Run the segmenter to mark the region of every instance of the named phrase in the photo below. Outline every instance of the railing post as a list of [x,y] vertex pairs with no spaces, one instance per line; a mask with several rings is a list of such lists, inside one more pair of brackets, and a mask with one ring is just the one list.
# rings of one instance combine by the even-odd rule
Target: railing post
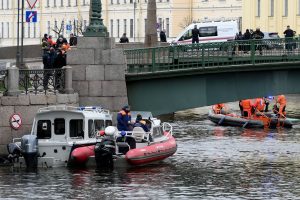
[[156,71],[154,70],[155,62],[155,48],[152,48],[152,72]]
[[19,85],[19,68],[12,66],[7,68],[8,72],[7,83],[7,90],[6,95],[9,96],[18,96],[16,95],[20,94]]
[[72,67],[68,66],[64,66],[63,69],[65,69],[65,84],[64,93],[69,94],[75,93],[74,92],[74,91],[72,87]]
[[255,47],[256,49],[255,44],[255,40],[250,40],[250,51],[251,57],[250,55],[251,61],[251,62],[254,66],[255,62],[255,51],[256,51]]

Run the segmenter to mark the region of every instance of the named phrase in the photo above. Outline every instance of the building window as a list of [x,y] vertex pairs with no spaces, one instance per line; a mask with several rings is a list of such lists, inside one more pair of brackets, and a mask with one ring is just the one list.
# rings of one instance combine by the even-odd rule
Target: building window
[[124,24],[124,33],[127,33],[127,19],[125,19],[123,20]]
[[145,34],[147,31],[147,19],[144,19],[145,27],[144,26],[145,30]]
[[51,34],[50,30],[51,32],[51,25],[49,20],[47,23],[47,31],[49,36]]
[[[54,24],[54,30],[58,31],[56,30],[58,30],[57,21],[55,19]],[[55,36],[57,39],[58,35],[57,32],[55,32]]]
[[7,0],[7,9],[9,9],[9,2],[11,1]]
[[133,19],[130,19],[130,36],[132,39],[133,35]]
[[120,4],[120,2],[121,1],[117,0],[117,4]]
[[87,20],[84,20],[83,29],[85,31],[87,27]]
[[114,0],[111,0],[111,4],[114,4],[113,1]]
[[36,38],[36,23],[33,23],[33,38]]
[[64,2],[63,4],[64,0],[61,0],[61,7],[65,6],[64,5]]
[[113,27],[114,29],[113,24],[113,19],[111,19],[110,22],[111,28],[110,33],[111,31],[111,37],[113,37]]
[[159,29],[161,32],[163,24],[162,23],[162,18],[159,18],[158,21]]
[[10,31],[9,22],[7,22],[7,38],[10,38]]
[[169,37],[170,23],[169,25],[170,21],[169,23],[169,18],[166,18],[166,33],[167,37]]
[[274,15],[274,0],[270,0],[270,16],[273,17]]
[[288,16],[288,0],[283,0],[283,5],[284,3],[283,10],[284,8],[283,12],[283,16]]
[[30,30],[31,26],[30,28],[30,23],[27,23],[27,28],[28,28],[27,32],[27,36],[29,39],[31,35]]
[[256,16],[259,17],[260,17],[261,1],[262,0],[257,0],[257,11]]
[[120,37],[120,21],[121,20],[117,19],[117,37]]
[[78,5],[78,0],[75,0],[75,4],[74,7],[77,7]]
[[66,6],[70,7],[71,5],[71,0],[68,0],[68,5]]
[[53,0],[54,4],[53,3],[53,7],[56,7],[56,0]]
[[50,7],[50,0],[47,0],[47,2],[46,7]]
[[298,15],[300,15],[300,0],[298,0]]

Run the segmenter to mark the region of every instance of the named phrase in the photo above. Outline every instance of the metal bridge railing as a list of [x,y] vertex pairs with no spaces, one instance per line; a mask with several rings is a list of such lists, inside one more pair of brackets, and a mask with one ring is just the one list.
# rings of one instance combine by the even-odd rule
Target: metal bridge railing
[[19,73],[19,87],[21,91],[25,91],[26,95],[30,92],[32,92],[36,94],[39,92],[44,92],[45,94],[51,90],[55,93],[64,89],[65,85],[65,69],[46,69],[34,70],[30,70],[24,69],[26,70],[20,70]]
[[254,40],[238,40],[226,42],[207,43],[184,45],[178,45],[163,47],[136,49],[126,50],[124,51],[127,61],[127,74],[133,74],[148,73],[189,69],[198,68],[211,67],[216,66],[220,67],[224,66],[235,65],[251,64],[253,65],[265,63],[282,62],[291,62],[300,61],[300,42],[299,38],[286,38],[282,39]]

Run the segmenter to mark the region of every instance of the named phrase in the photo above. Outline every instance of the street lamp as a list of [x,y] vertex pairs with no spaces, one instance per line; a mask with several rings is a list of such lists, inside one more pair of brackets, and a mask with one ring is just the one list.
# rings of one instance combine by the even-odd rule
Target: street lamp
[[20,21],[19,17],[20,13],[20,0],[18,0],[18,5],[17,10],[18,8],[17,13],[17,46],[16,61],[16,65],[19,69],[20,65],[20,54],[19,39],[19,31]]
[[23,67],[24,63],[23,62],[23,49],[24,31],[24,0],[21,0],[22,1],[21,8],[21,49],[20,46],[20,33],[19,35],[20,29],[20,0],[19,0],[18,1],[17,19],[17,45],[16,62],[16,66],[19,68]]

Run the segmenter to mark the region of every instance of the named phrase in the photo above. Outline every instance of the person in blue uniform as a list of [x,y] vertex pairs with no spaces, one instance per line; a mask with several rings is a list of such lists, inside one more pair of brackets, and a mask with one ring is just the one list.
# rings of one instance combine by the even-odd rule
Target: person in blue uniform
[[117,127],[119,131],[130,131],[132,128],[131,124],[131,120],[130,107],[129,106],[125,106],[122,108],[123,109],[119,111],[117,115]]
[[146,121],[142,119],[142,117],[139,113],[136,118],[136,122],[134,123],[134,127],[142,127],[145,132],[149,132],[149,129],[146,124]]

